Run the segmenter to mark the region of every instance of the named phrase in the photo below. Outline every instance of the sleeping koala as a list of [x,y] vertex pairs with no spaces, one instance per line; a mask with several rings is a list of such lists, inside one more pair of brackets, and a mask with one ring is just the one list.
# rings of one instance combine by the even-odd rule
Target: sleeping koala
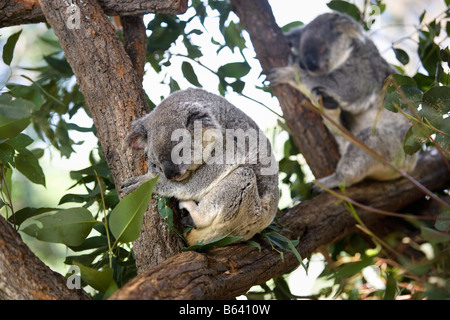
[[[395,72],[379,53],[375,45],[364,32],[360,24],[347,15],[339,13],[327,13],[319,16],[307,25],[290,31],[286,36],[293,53],[290,66],[274,69],[268,77],[271,85],[286,83],[307,94],[312,94],[316,101],[323,106],[323,112],[335,122],[345,128],[353,135],[397,167],[411,173],[415,166],[418,156],[406,155],[403,150],[403,139],[410,125],[406,117],[398,113],[391,112],[379,106],[383,101],[381,90],[387,77]],[[334,174],[317,180],[327,188],[334,188],[345,179],[345,186],[350,186],[368,178],[379,180],[390,180],[401,176],[398,172],[389,166],[377,160],[342,136],[336,127],[324,119],[325,124],[333,134],[338,144],[341,157]],[[375,124],[375,131],[371,132]],[[297,76],[300,84],[296,81]]]
[[242,236],[241,241],[249,239],[269,225],[273,220],[276,213],[279,198],[278,179],[278,166],[271,149],[270,143],[253,120],[222,97],[199,89],[188,89],[173,93],[159,104],[152,112],[134,122],[127,140],[132,147],[144,150],[148,158],[148,174],[126,180],[121,191],[126,194],[130,193],[144,182],[159,175],[153,192],[162,196],[178,198],[180,207],[188,211],[196,227],[186,235],[189,246],[201,241],[205,243],[222,236]]

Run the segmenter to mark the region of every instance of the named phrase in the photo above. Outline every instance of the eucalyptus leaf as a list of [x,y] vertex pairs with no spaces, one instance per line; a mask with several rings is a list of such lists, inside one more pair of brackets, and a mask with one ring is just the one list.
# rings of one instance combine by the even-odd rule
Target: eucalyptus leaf
[[181,67],[183,75],[192,85],[199,87],[201,87],[201,85],[198,80],[197,76],[192,66],[189,62],[185,61],[182,63],[182,67]]
[[282,27],[281,28],[281,29],[284,33],[290,31],[292,29],[297,28],[304,25],[304,23],[300,21],[294,21],[287,24]]
[[2,140],[15,137],[29,125],[31,113],[34,107],[34,104],[26,100],[18,98],[12,99],[12,97],[6,94],[2,94],[0,97],[0,140]]
[[14,217],[12,216],[8,218],[8,221],[12,223],[14,222],[15,224],[20,226],[24,221],[35,216],[36,216],[47,212],[59,210],[55,208],[48,208],[42,207],[44,208],[39,208],[25,207],[15,212]]
[[96,270],[75,262],[74,264],[80,268],[81,277],[84,282],[89,285],[93,288],[101,292],[106,292],[111,285],[111,282],[114,282],[113,277],[113,269],[105,267],[101,270]]
[[431,88],[423,94],[423,102],[430,106],[442,115],[446,114],[450,112],[450,87],[444,86],[438,86]]
[[23,149],[19,154],[16,155],[15,159],[15,163],[16,169],[29,179],[31,182],[45,186],[46,185],[45,180],[45,176],[42,169],[39,164],[37,159],[31,151],[26,152],[25,153]]
[[12,147],[7,143],[3,143],[1,144],[0,145],[0,163],[1,163],[8,167],[12,165],[13,167],[14,165],[14,159],[15,151],[13,147]]
[[173,230],[173,213],[172,209],[168,206],[167,199],[164,197],[160,197],[158,200],[158,210],[161,215],[167,224],[169,229],[169,230]]
[[32,218],[33,219],[27,219],[27,223],[22,224],[23,229],[20,229],[25,233],[42,241],[66,244],[68,246],[77,246],[82,244],[91,231],[94,224],[99,223],[92,216],[91,212],[84,208],[71,208],[57,211],[53,214],[46,213]]
[[22,134],[19,134],[13,138],[9,139],[6,143],[15,149],[19,151],[23,150],[28,146],[33,143],[34,140],[30,137],[28,135],[24,134],[20,133]]
[[364,257],[359,261],[346,263],[339,267],[336,273],[336,277],[341,279],[343,278],[347,278],[351,277],[360,272],[366,267],[370,265],[373,265],[373,258],[371,257]]
[[191,251],[206,252],[215,248],[219,247],[223,247],[235,242],[236,242],[242,239],[242,237],[226,236],[219,237],[210,241],[206,243],[200,242],[198,242],[195,244],[186,248],[182,249],[182,251]]
[[8,118],[2,117],[0,115],[0,140],[11,138],[15,136],[21,132],[26,128],[27,128],[30,122],[30,117],[27,117],[19,119]]
[[439,215],[435,224],[435,227],[437,230],[446,232],[450,231],[450,210],[446,210]]
[[407,109],[410,107],[414,107],[416,110],[421,103],[422,95],[422,91],[416,87],[406,84],[396,87],[396,90],[388,94],[385,100],[384,107],[389,110],[397,113],[399,109]]
[[421,235],[425,240],[430,242],[433,243],[440,243],[449,242],[450,240],[450,234],[446,233],[433,229],[425,227],[421,227]]
[[407,132],[405,136],[404,144],[403,146],[405,153],[409,154],[413,154],[419,150],[424,143],[428,140],[430,136],[434,132],[430,128],[420,124],[415,125],[417,126],[412,126]]
[[397,48],[393,48],[395,55],[398,61],[404,65],[408,64],[409,62],[409,57],[407,53],[402,49]]
[[85,240],[82,244],[78,246],[74,246],[70,247],[70,249],[76,252],[93,249],[104,248],[108,249],[108,241],[106,236],[93,236],[95,237],[90,237]]
[[227,77],[231,77],[239,79],[247,75],[250,70],[250,65],[246,62],[232,62],[219,67],[218,72],[221,76]]
[[331,9],[340,12],[345,13],[352,17],[357,21],[361,22],[361,15],[360,11],[356,5],[349,3],[345,1],[337,0],[333,0],[326,4]]
[[62,76],[66,77],[70,77],[74,75],[72,69],[69,64],[65,59],[61,60],[50,56],[44,56],[44,60],[54,69]]
[[2,58],[3,56],[3,61],[6,65],[10,65],[11,61],[12,61],[14,49],[22,31],[23,30],[21,30],[17,32],[9,36],[9,37],[6,43],[3,48],[3,53]]
[[30,101],[19,98],[14,98],[7,94],[0,94],[0,119],[3,118],[21,119],[24,118],[29,117],[34,109],[34,104]]
[[109,226],[115,238],[120,242],[124,243],[131,242],[137,239],[140,233],[144,214],[150,201],[152,194],[152,192],[158,178],[158,176],[144,183],[137,189],[122,199],[116,206],[110,214]]

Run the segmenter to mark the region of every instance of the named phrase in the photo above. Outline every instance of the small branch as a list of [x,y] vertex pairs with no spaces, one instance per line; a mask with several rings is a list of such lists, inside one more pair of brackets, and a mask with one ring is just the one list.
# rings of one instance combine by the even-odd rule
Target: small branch
[[120,19],[122,25],[124,38],[124,48],[127,53],[140,80],[142,81],[144,74],[144,69],[146,61],[147,38],[146,31],[146,27],[143,21],[143,16],[121,16]]
[[[105,13],[110,16],[132,16],[141,15],[149,13],[182,14],[187,10],[187,0],[136,0],[130,1],[108,0],[100,0],[99,3]],[[4,0],[0,0],[0,28],[2,27],[25,24],[32,23],[45,22],[46,20],[38,1],[28,0],[30,1]],[[79,1],[73,1],[75,4]]]

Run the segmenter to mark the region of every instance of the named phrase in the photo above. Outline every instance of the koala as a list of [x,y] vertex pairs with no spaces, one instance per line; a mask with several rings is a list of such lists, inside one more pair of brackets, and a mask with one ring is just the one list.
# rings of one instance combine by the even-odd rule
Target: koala
[[129,194],[144,182],[159,176],[153,192],[166,197],[174,197],[179,200],[179,207],[188,211],[195,226],[185,237],[189,246],[201,241],[205,243],[222,236],[240,236],[242,241],[249,239],[269,225],[275,217],[279,199],[278,176],[278,164],[274,157],[270,143],[254,121],[224,98],[200,89],[189,89],[175,92],[165,99],[150,113],[134,122],[127,140],[131,147],[145,150],[148,160],[148,173],[126,180],[121,189],[122,193]]
[[[272,85],[283,83],[288,84],[314,98],[315,102],[323,106],[323,112],[336,123],[347,129],[355,137],[399,168],[410,173],[416,165],[417,156],[406,155],[403,150],[403,139],[410,125],[406,117],[398,113],[391,112],[380,106],[383,102],[382,89],[386,78],[395,71],[380,55],[375,45],[365,33],[360,24],[347,15],[335,12],[322,14],[306,25],[292,30],[286,34],[292,53],[288,66],[274,69],[267,78]],[[331,189],[336,187],[345,180],[345,186],[351,186],[367,178],[384,181],[398,178],[401,174],[389,166],[377,160],[357,146],[350,143],[333,124],[324,118],[324,123],[331,131],[338,145],[341,158],[334,173],[317,181],[326,187]],[[314,186],[315,191],[321,191],[318,187]]]

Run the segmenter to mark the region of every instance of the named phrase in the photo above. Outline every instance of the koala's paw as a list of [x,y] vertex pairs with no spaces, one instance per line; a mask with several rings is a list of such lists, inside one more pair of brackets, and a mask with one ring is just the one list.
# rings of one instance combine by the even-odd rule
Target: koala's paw
[[310,187],[311,193],[313,194],[317,194],[322,193],[325,191],[322,188],[315,184],[311,184]]
[[[337,173],[334,173],[330,175],[320,179],[315,180],[328,189],[333,189],[337,187],[338,186],[338,182],[339,180],[336,174]],[[317,184],[312,184],[311,187],[312,192],[317,193],[322,193],[325,191],[322,187]]]
[[292,82],[295,78],[295,74],[293,69],[290,66],[286,67],[275,68],[270,71],[267,77],[267,79],[270,83],[271,87],[272,86],[280,84]]
[[139,178],[141,177],[133,177],[126,180],[125,181],[121,186],[120,194],[121,193],[123,195],[127,195],[136,190],[141,184],[141,180]]
[[320,97],[322,100],[323,107],[327,109],[335,109],[339,107],[339,103],[332,97],[329,95],[328,94],[324,88],[320,87],[316,87],[312,89],[312,93],[318,97]]

